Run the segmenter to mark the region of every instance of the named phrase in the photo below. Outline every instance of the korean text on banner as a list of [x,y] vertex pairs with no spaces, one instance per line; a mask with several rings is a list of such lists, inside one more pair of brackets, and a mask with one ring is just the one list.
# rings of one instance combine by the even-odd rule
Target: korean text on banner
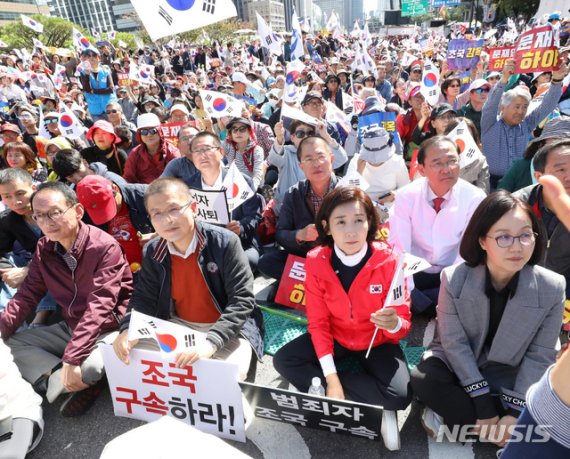
[[196,219],[202,221],[213,224],[226,225],[229,223],[229,212],[225,190],[200,190],[192,188],[191,193],[192,198],[197,204],[197,210]]
[[300,257],[290,254],[288,256],[284,271],[280,281],[278,290],[276,294],[275,301],[277,304],[301,310],[305,310],[306,301],[305,296],[305,287],[304,283],[306,278],[306,272],[304,266],[305,262],[305,258]]
[[166,357],[157,352],[133,348],[130,353],[130,362],[128,366],[118,359],[111,345],[101,344],[100,348],[111,393],[115,415],[146,421],[153,421],[163,416],[170,416],[194,426],[204,432],[213,434],[224,438],[245,442],[245,434],[242,399],[237,379],[237,365],[209,359],[200,360],[183,368],[176,368],[175,357]]
[[482,48],[484,43],[484,39],[477,40],[453,39],[448,43],[447,58],[448,66],[450,70],[460,70],[469,69],[477,64],[480,59]]
[[557,36],[558,31],[549,26],[543,26],[526,31],[520,35],[515,45],[515,54],[516,68],[515,73],[543,72],[557,70],[559,66],[558,46],[556,44],[558,40]]
[[509,46],[505,47],[497,47],[488,49],[489,59],[488,68],[489,72],[494,71],[501,71],[504,67],[506,60],[514,58],[515,48],[514,46]]
[[361,136],[368,130],[379,126],[384,128],[388,132],[393,134],[393,138],[394,144],[399,144],[400,140],[396,132],[396,113],[390,112],[382,112],[358,117],[358,126],[359,136]]

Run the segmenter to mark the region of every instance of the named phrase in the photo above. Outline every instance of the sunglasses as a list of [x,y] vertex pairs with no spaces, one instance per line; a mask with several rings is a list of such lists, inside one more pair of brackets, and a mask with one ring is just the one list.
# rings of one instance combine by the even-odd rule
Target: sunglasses
[[114,109],[110,110],[108,110],[104,113],[109,114],[114,114],[119,112],[118,110]]
[[487,93],[491,90],[490,89],[485,87],[483,88],[479,88],[472,91],[473,92],[478,94]]
[[498,76],[493,76],[495,77],[490,77],[486,79],[492,81],[497,81],[501,78]]
[[241,126],[239,127],[234,127],[230,129],[230,132],[233,133],[243,133],[249,130],[250,129],[246,126]]
[[158,129],[156,128],[141,128],[139,131],[142,136],[155,135],[158,133]]
[[54,124],[58,123],[59,120],[56,118],[52,118],[50,119],[45,119],[45,123],[46,125],[49,124]]
[[422,71],[420,70],[416,70],[412,71],[412,73],[422,73]]
[[314,130],[310,131],[298,130],[294,132],[294,134],[297,138],[302,139],[306,137],[315,135],[315,131]]

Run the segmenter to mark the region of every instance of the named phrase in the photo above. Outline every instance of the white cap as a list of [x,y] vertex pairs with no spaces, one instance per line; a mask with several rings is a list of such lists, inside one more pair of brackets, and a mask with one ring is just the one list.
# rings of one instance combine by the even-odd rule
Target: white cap
[[238,82],[248,85],[250,83],[249,82],[243,72],[234,72],[231,77],[233,83]]
[[137,118],[137,129],[139,129],[145,127],[156,127],[161,125],[160,120],[157,115],[150,113],[144,113],[146,114],[139,115]]
[[190,114],[187,108],[184,104],[176,104],[171,107],[170,112],[171,113],[177,110],[182,112],[187,115],[189,115]]
[[472,82],[471,83],[469,87],[469,91],[473,91],[474,90],[479,89],[486,86],[486,87],[490,87],[490,85],[488,81],[484,79],[480,78],[482,79],[477,79]]

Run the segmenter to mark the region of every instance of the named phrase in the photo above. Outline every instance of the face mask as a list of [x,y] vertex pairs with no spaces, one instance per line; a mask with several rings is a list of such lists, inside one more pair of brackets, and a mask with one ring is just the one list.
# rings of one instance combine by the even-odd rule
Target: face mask
[[271,106],[271,107],[275,108],[278,102],[278,100],[274,99],[269,99],[269,103]]

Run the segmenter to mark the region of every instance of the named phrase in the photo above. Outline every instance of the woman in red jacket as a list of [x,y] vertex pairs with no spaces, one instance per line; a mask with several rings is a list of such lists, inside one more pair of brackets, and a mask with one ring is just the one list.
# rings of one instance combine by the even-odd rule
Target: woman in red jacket
[[[378,224],[378,216],[370,198],[360,189],[352,187],[340,187],[327,194],[316,217],[316,225],[321,245],[308,253],[306,264],[306,305],[310,331],[284,346],[274,357],[274,366],[280,374],[302,392],[308,392],[313,377],[322,378],[328,397],[384,406],[384,412],[382,432],[387,448],[397,449],[393,442],[386,441],[385,428],[392,431],[398,442],[395,410],[405,409],[411,400],[409,377],[404,356],[398,341],[409,333],[410,325],[409,295],[406,288],[404,299],[398,306],[383,307],[397,265],[398,259],[389,245],[375,240]],[[337,370],[336,364],[348,357],[358,361],[362,369],[358,372]],[[368,360],[364,357],[376,327],[378,331]]]

